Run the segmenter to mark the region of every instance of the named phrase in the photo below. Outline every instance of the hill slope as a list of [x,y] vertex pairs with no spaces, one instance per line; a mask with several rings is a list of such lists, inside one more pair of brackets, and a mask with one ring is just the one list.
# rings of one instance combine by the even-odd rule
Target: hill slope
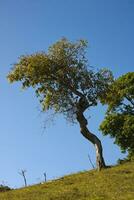
[[98,172],[93,170],[88,172],[84,172],[72,175],[66,176],[58,180],[42,184],[32,186],[25,188],[0,193],[0,200],[134,200],[134,162],[124,164]]

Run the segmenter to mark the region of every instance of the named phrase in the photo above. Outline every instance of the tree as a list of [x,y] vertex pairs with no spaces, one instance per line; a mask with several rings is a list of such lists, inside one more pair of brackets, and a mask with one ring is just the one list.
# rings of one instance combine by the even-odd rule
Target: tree
[[47,176],[46,172],[43,173],[44,177],[44,182],[48,181],[47,180]]
[[109,84],[111,84],[112,79],[112,75],[110,71],[106,69],[102,69],[96,72],[94,72],[93,68],[89,67],[87,62],[86,55],[87,42],[84,40],[80,40],[74,43],[68,41],[68,40],[64,38],[59,41],[54,44],[55,45],[50,46],[47,53],[44,52],[32,54],[32,55],[21,56],[19,60],[9,74],[8,79],[11,83],[15,81],[21,81],[23,88],[33,87],[41,103],[43,111],[49,110],[53,109],[55,113],[62,113],[66,118],[72,122],[78,122],[80,126],[80,130],[83,136],[88,140],[95,146],[96,152],[96,158],[97,168],[100,169],[105,166],[105,162],[104,162],[101,142],[96,135],[90,132],[87,127],[88,123],[83,113],[92,106],[96,106],[100,96],[104,94]]
[[110,87],[109,92],[107,92],[106,96],[101,98],[101,102],[108,105],[108,109],[106,113],[106,116],[104,120],[100,125],[100,129],[104,135],[108,135],[108,133],[111,137],[115,138],[115,143],[121,147],[122,152],[128,151],[128,154],[130,158],[134,153],[134,72],[130,72],[124,75],[123,75],[116,80],[115,81]]
[[24,181],[25,187],[27,186],[27,182],[25,172],[26,174],[26,170],[20,170],[22,171],[18,173],[23,177]]

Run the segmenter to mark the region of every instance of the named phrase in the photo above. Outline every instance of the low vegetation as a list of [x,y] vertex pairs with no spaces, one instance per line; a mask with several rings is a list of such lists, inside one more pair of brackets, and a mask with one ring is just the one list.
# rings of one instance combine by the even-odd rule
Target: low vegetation
[[114,167],[103,170],[99,172],[95,170],[88,171],[63,177],[63,178],[49,182],[23,188],[0,193],[0,200],[118,200],[134,200],[134,162],[129,162]]
[[0,187],[0,192],[3,192],[11,190],[12,189],[7,186],[1,184]]

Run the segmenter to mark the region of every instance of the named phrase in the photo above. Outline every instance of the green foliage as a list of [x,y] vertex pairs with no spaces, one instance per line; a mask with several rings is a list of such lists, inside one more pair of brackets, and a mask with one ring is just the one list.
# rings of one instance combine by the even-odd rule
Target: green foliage
[[101,101],[101,103],[109,105],[108,106],[108,112],[111,111],[117,111],[126,112],[132,114],[134,114],[134,79],[134,72],[130,72],[124,75],[123,75],[116,80],[112,84],[109,88],[109,90],[106,94],[105,96],[102,96]]
[[11,188],[9,188],[9,187],[4,185],[0,185],[0,192],[3,192],[11,190]]
[[117,79],[111,86],[108,93],[107,93],[105,97],[101,97],[101,100],[103,104],[108,104],[108,108],[105,119],[104,120],[100,126],[100,130],[102,131],[104,135],[106,135],[110,134],[111,137],[115,138],[115,143],[119,145],[121,148],[123,152],[127,150],[129,152],[129,156],[134,154],[134,72],[130,72],[126,74]]
[[130,162],[134,162],[134,154],[129,154],[126,158],[122,159],[119,159],[117,160],[117,164],[122,164]]
[[0,193],[0,200],[118,200],[133,200],[134,194],[134,162],[129,162],[131,163],[126,163],[122,165],[106,169],[98,173],[98,172],[94,170],[71,175],[60,178],[62,179],[55,180],[51,182],[47,182],[43,184],[40,184],[20,189],[14,190],[7,192]]
[[21,56],[18,62],[14,66],[14,67],[8,76],[8,79],[11,83],[15,81],[21,81],[23,88],[33,87],[36,93],[39,98],[42,105],[42,109],[45,111],[46,110],[52,109],[56,112],[64,114],[68,119],[75,120],[76,104],[81,97],[85,97],[89,105],[89,107],[97,105],[98,98],[106,91],[107,87],[111,82],[113,78],[111,72],[106,69],[102,69],[96,72],[94,72],[92,68],[89,67],[87,62],[86,55],[87,41],[83,40],[80,40],[75,43],[69,42],[65,37],[50,47],[49,48],[47,53],[43,52],[25,56]]

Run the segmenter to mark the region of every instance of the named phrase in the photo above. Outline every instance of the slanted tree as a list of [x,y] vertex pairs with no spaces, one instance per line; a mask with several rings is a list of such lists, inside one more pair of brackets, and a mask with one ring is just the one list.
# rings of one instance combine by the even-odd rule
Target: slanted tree
[[109,90],[105,96],[105,97],[101,96],[101,102],[108,105],[108,109],[104,120],[100,125],[100,129],[104,135],[108,135],[108,133],[111,137],[115,138],[115,143],[120,146],[120,147],[123,153],[124,152],[128,151],[128,157],[131,157],[134,153],[134,72],[130,72],[120,77],[110,86]]
[[23,88],[33,87],[36,93],[40,100],[42,107],[43,111],[51,109],[56,113],[61,113],[69,120],[73,122],[78,122],[80,126],[80,131],[84,137],[88,140],[95,146],[96,152],[96,159],[97,167],[99,170],[105,166],[103,155],[101,142],[96,135],[90,132],[87,126],[88,122],[83,113],[92,106],[96,106],[100,96],[105,93],[108,86],[111,82],[113,77],[110,71],[106,69],[101,69],[96,72],[89,66],[86,58],[86,54],[87,42],[84,40],[80,40],[74,43],[70,42],[65,37],[57,42],[49,48],[47,53],[44,52],[32,54],[32,55],[21,56],[18,62],[14,66],[8,76],[8,79],[11,83],[15,81],[21,81]]

